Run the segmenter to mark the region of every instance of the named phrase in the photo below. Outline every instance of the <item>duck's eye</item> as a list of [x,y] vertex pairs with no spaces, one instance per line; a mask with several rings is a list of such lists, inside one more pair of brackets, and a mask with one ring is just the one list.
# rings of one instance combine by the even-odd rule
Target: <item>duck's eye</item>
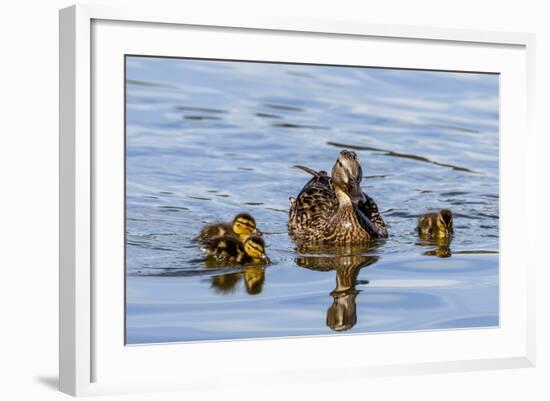
[[234,230],[238,232],[244,232],[249,233],[253,232],[256,228],[255,224],[253,221],[245,219],[240,219],[235,222],[234,226]]

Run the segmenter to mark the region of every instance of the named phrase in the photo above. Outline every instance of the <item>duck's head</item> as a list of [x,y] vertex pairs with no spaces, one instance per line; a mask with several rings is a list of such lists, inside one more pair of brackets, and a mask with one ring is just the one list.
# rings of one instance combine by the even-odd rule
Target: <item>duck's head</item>
[[258,232],[256,228],[256,223],[254,218],[250,214],[246,213],[238,213],[234,218],[232,224],[232,228],[235,234],[236,234],[243,240],[247,238],[250,235]]
[[441,209],[437,216],[437,224],[440,234],[446,237],[450,236],[453,231],[453,216],[451,210],[447,209]]
[[260,262],[267,261],[267,258],[265,254],[265,243],[262,237],[258,234],[254,234],[249,236],[245,241],[243,245],[245,253],[256,262]]
[[334,185],[337,191],[337,195],[340,197],[338,193],[340,191],[346,194],[351,200],[355,204],[361,201],[365,201],[365,197],[361,189],[360,185],[362,178],[362,169],[358,158],[355,152],[347,150],[342,150],[339,155],[332,169],[332,177]]

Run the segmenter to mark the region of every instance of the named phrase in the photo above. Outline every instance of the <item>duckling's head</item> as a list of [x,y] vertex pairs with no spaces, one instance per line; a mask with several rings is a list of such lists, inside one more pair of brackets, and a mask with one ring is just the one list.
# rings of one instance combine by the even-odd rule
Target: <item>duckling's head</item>
[[244,243],[244,250],[247,255],[252,258],[254,262],[266,261],[267,259],[265,252],[265,243],[262,237],[258,234],[254,234],[249,236]]
[[347,150],[340,151],[340,153],[332,169],[332,177],[336,190],[338,196],[340,197],[339,191],[345,193],[351,200],[354,204],[360,201],[365,201],[365,197],[361,189],[360,184],[362,177],[362,169],[358,158],[355,152]]
[[447,237],[453,232],[453,216],[451,210],[447,209],[441,209],[438,214],[437,219],[437,225],[441,234]]
[[253,233],[257,233],[255,220],[250,214],[246,213],[240,213],[233,218],[232,228],[235,234],[236,234],[243,240]]

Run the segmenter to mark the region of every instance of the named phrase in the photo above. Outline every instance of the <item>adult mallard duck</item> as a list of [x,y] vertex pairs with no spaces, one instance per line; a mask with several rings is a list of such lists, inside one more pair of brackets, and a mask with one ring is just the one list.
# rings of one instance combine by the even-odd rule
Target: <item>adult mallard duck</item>
[[355,244],[364,243],[379,238],[386,238],[388,233],[384,222],[373,199],[368,196],[361,190],[362,168],[355,152],[347,150],[342,150],[339,155],[333,167],[331,177],[324,171],[318,172],[303,166],[296,166],[313,175],[312,179],[307,183],[296,198],[290,198],[290,206],[288,228],[291,237],[297,242],[309,242],[331,244]]
[[453,215],[450,209],[441,209],[439,212],[427,213],[421,216],[418,221],[417,230],[422,238],[448,238],[452,236],[453,232]]
[[255,219],[249,213],[240,213],[236,215],[231,223],[221,223],[211,224],[204,227],[195,239],[201,242],[205,242],[218,237],[227,236],[237,239],[243,242],[252,234],[259,233],[256,227]]
[[243,242],[233,237],[227,235],[213,238],[204,242],[202,249],[206,255],[212,257],[218,262],[234,264],[264,264],[269,261],[265,254],[265,243],[260,235],[255,234],[247,237],[247,239]]

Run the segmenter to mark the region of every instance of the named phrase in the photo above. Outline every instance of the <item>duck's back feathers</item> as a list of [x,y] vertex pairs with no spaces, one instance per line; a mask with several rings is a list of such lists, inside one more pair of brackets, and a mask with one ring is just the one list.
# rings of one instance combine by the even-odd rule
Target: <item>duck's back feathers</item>
[[293,236],[305,239],[307,239],[309,233],[323,231],[327,221],[335,212],[338,207],[338,202],[335,196],[332,180],[325,172],[316,172],[310,169],[305,168],[305,170],[314,176],[307,182],[299,194],[296,198],[291,199],[291,207],[289,213],[289,222],[288,227]]

